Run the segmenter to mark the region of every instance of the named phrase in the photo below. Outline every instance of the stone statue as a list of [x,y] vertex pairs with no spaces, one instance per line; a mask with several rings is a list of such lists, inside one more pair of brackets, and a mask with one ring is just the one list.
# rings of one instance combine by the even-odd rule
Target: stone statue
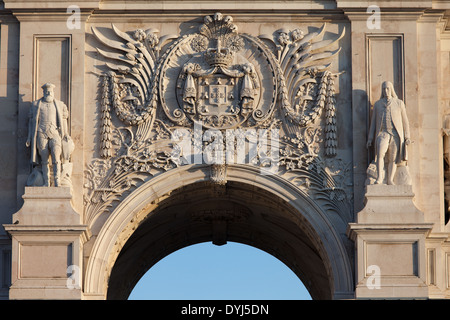
[[444,117],[443,130],[443,134],[444,168],[444,197],[446,205],[445,209],[446,213],[450,211],[450,114],[446,114]]
[[28,137],[26,144],[27,147],[31,147],[31,163],[35,166],[41,164],[41,172],[35,167],[27,183],[29,185],[40,186],[38,185],[50,186],[49,161],[49,157],[51,157],[53,170],[54,186],[58,187],[62,185],[70,185],[71,165],[67,165],[74,147],[73,141],[68,134],[68,126],[67,121],[69,113],[66,105],[61,101],[54,99],[54,84],[47,83],[42,86],[43,92],[43,97],[33,102],[29,112]]
[[443,130],[443,136],[444,138],[443,142],[444,156],[444,160],[446,164],[450,167],[450,114],[446,114],[444,117]]
[[373,142],[375,143],[375,161],[377,174],[377,178],[374,184],[382,184],[384,179],[384,163],[387,162],[387,185],[393,185],[397,164],[407,160],[406,146],[410,144],[410,134],[409,125],[406,113],[406,109],[403,101],[398,98],[394,90],[393,84],[386,80],[382,85],[382,91],[381,98],[375,103],[372,116],[367,144],[367,148],[371,147]]

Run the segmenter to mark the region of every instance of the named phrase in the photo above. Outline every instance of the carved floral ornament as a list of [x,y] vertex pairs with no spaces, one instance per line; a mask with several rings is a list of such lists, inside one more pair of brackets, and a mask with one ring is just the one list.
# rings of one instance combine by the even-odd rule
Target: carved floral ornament
[[[276,133],[263,145],[257,142],[253,157],[246,155],[246,164],[264,166],[267,159],[277,160],[278,175],[291,173],[296,184],[318,200],[326,198],[327,205],[338,211],[351,211],[347,203],[342,210],[342,202],[351,201],[350,165],[337,158],[337,136],[334,80],[339,74],[330,73],[331,63],[341,49],[330,51],[343,36],[344,32],[335,39],[322,41],[326,25],[314,32],[305,34],[302,30],[279,30],[272,36],[254,36],[239,32],[231,17],[218,13],[206,17],[195,33],[183,35],[160,35],[157,29],[124,32],[112,25],[113,37],[108,37],[93,26],[92,31],[99,43],[97,49],[107,69],[101,76],[101,131],[100,158],[93,160],[86,171],[87,180],[85,197],[88,222],[122,196],[125,191],[161,172],[192,162],[186,159],[185,150],[173,139],[179,131],[188,136],[194,148],[207,148],[222,140],[230,130],[236,134],[244,132],[244,141],[250,141],[262,131]],[[112,119],[112,112],[125,126],[114,126]],[[206,132],[215,131],[214,139],[205,140]],[[277,138],[276,153],[272,143]],[[226,182],[226,177],[221,177],[221,183]]]

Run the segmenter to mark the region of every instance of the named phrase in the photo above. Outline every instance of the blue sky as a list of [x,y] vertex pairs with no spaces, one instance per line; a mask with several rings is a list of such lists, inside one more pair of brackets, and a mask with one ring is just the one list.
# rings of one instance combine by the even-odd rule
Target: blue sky
[[130,295],[129,300],[214,300],[311,300],[310,295],[296,275],[286,266],[276,258],[263,251],[253,247],[229,241],[226,245],[218,246],[208,243],[197,244],[179,250],[164,258],[151,268],[140,280]]

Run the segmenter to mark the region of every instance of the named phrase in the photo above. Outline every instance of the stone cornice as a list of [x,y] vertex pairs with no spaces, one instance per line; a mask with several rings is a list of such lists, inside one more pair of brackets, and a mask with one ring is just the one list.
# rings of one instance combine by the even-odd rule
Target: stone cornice
[[203,0],[157,0],[153,1],[141,0],[51,0],[47,1],[33,0],[4,0],[4,9],[13,13],[19,20],[36,21],[43,19],[54,21],[62,21],[66,19],[66,11],[69,6],[78,6],[85,20],[92,14],[101,19],[109,18],[120,12],[120,15],[130,15],[129,19],[137,14],[150,17],[158,17],[158,14],[174,14],[174,20],[176,15],[182,14],[186,16],[195,12],[196,17],[199,10],[215,12],[220,11],[242,15],[243,19],[251,16],[253,22],[266,21],[272,17],[276,20],[285,15],[291,16],[294,14],[305,19],[318,19],[322,14],[324,20],[348,18],[354,21],[367,19],[366,9],[371,5],[376,5],[380,7],[382,16],[387,19],[404,20],[418,20],[426,10],[450,10],[450,0],[365,0],[361,1],[347,0],[296,0],[282,1],[260,0],[244,0],[239,2],[226,0],[217,1]]
[[282,1],[260,0],[226,1],[190,0],[181,1],[173,0],[159,0],[150,2],[145,0],[126,1],[124,0],[105,0],[100,2],[100,9],[109,10],[134,10],[138,9],[147,10],[198,10],[210,10],[214,11],[227,10],[280,10],[304,10],[327,9],[336,9],[336,4],[334,0],[310,0]]
[[135,19],[138,13],[140,18],[158,19],[160,15],[164,12],[166,22],[172,14],[174,21],[179,21],[179,15],[197,17],[199,10],[215,12],[221,11],[233,14],[236,19],[247,20],[251,18],[251,22],[261,22],[273,20],[298,18],[305,22],[323,20],[322,21],[348,19],[353,21],[366,20],[369,15],[366,11],[368,6],[374,4],[379,5],[383,19],[393,19],[402,21],[422,19],[425,11],[437,11],[439,7],[440,12],[450,5],[450,1],[446,0],[424,1],[413,0],[399,1],[384,1],[316,0],[282,1],[258,0],[253,1],[247,0],[239,2],[225,0],[221,1],[193,0],[180,1],[176,0],[160,0],[152,1],[136,0],[132,1],[116,0],[77,0],[73,1],[63,0],[50,0],[45,2],[36,0],[4,0],[4,10],[13,14],[20,21],[64,21],[68,18],[67,8],[74,5],[80,8],[82,20],[85,21],[91,17],[100,21],[113,17],[118,18]]
[[[428,10],[420,9],[410,9],[406,10],[392,9],[380,9],[380,18],[389,21],[413,21],[435,23],[441,23],[443,31],[447,24],[447,20],[445,17],[446,12],[442,10],[426,9]],[[366,21],[370,17],[372,13],[367,13],[365,8],[348,8],[344,10],[344,14],[352,21]]]
[[15,224],[4,224],[3,227],[9,236],[22,234],[23,235],[27,235],[31,234],[36,235],[52,235],[56,234],[61,235],[65,235],[69,234],[81,236],[81,241],[84,243],[88,241],[92,235],[90,230],[87,225],[49,225],[25,225],[23,226]]
[[336,0],[337,8],[346,9],[351,9],[349,8],[358,9],[365,9],[371,5],[375,5],[383,9],[425,9],[432,8],[433,4],[433,0],[367,0],[363,1],[345,0]]
[[69,7],[74,6],[78,7],[79,9],[81,21],[86,21],[94,9],[98,8],[99,2],[100,1],[86,0],[65,1],[61,0],[38,1],[34,0],[4,0],[4,5],[5,11],[16,17],[20,22],[31,21],[39,21],[66,22],[68,18],[72,15],[72,11],[67,12]]
[[236,11],[243,10],[259,11],[308,10],[365,9],[371,5],[376,5],[382,9],[398,9],[402,10],[419,9],[437,9],[450,10],[450,0],[363,0],[359,1],[349,0],[290,0],[286,1],[254,0],[233,1],[225,0],[218,1],[202,0],[157,0],[153,1],[141,0],[51,0],[44,1],[38,0],[4,0],[4,9],[15,10],[49,11],[53,10],[64,9],[72,5],[78,6],[81,10],[85,9],[123,11],[133,11],[137,10],[148,11],[173,11],[186,10],[190,11],[207,10],[215,11],[226,10]]
[[237,2],[233,1],[189,0],[180,1],[178,0],[157,0],[155,1],[141,0],[128,1],[124,0],[78,0],[71,1],[63,0],[50,0],[46,1],[34,0],[5,0],[5,9],[24,9],[43,10],[60,9],[65,8],[71,5],[76,5],[82,8],[87,8],[105,10],[162,10],[166,11],[177,10],[210,10],[214,11],[226,9],[229,10],[255,10],[255,8],[262,10],[276,10],[278,9],[291,10],[337,9],[335,0],[297,0],[286,1],[254,0],[256,1],[246,0]]
[[23,10],[45,11],[62,9],[66,10],[70,6],[75,5],[82,9],[95,9],[99,8],[100,1],[96,0],[76,0],[72,1],[60,0],[49,0],[45,1],[35,0],[3,0],[5,9],[16,10],[16,9]]
[[[270,12],[256,11],[234,12],[231,10],[222,10],[228,14],[232,14],[235,22],[251,22],[255,23],[274,22],[284,21],[287,23],[313,23],[334,21],[341,20],[347,20],[342,11],[334,10],[328,10],[309,12],[300,12],[284,11]],[[184,19],[191,20],[198,19],[198,12],[179,11],[161,12],[149,12],[151,11],[141,12],[128,11],[125,13],[119,13],[115,11],[95,10],[89,18],[89,22],[109,22],[113,19],[118,22],[126,22],[135,21],[157,23],[163,22],[176,23],[180,22],[180,15]]]
[[[406,11],[394,10],[387,10],[381,9],[380,12],[381,19],[385,19],[389,21],[415,21],[421,18],[424,14],[424,10],[420,9],[410,10]],[[348,17],[349,20],[354,21],[365,21],[373,14],[366,12],[367,8],[348,8],[344,10],[344,14]]]
[[386,231],[394,231],[397,233],[414,233],[424,231],[426,235],[430,234],[431,230],[433,226],[433,223],[382,223],[378,224],[370,223],[349,223],[346,233],[348,237],[354,241],[356,241],[358,234],[371,233]]
[[432,8],[435,9],[443,9],[450,10],[450,1],[448,0],[433,0],[433,3]]
[[442,21],[444,17],[445,12],[441,10],[426,10],[423,15],[420,17],[419,22],[427,22],[438,23]]
[[[65,11],[61,12],[38,12],[40,13],[25,11],[16,11],[12,14],[21,22],[32,22],[36,21],[57,22],[62,22],[66,23],[68,18],[73,14]],[[80,14],[80,22],[84,22],[88,20],[92,12],[92,11],[85,12],[81,11]]]

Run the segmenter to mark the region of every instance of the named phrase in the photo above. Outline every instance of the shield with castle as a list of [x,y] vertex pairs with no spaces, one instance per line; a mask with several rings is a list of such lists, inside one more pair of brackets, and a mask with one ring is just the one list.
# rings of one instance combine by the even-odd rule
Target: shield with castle
[[[247,122],[249,126],[254,125],[267,116],[273,111],[276,94],[276,90],[273,85],[274,81],[274,75],[273,68],[267,56],[254,54],[254,48],[258,46],[244,35],[238,34],[237,28],[232,22],[232,18],[228,16],[224,17],[220,14],[205,18],[204,24],[200,26],[197,34],[186,37],[176,44],[177,49],[170,51],[161,70],[160,89],[162,106],[171,120],[180,123],[187,121],[199,121],[207,128],[223,129],[232,128]],[[273,84],[263,93],[261,84],[265,81]],[[175,90],[170,90],[172,84],[176,84]],[[261,73],[261,66],[265,67]]]

